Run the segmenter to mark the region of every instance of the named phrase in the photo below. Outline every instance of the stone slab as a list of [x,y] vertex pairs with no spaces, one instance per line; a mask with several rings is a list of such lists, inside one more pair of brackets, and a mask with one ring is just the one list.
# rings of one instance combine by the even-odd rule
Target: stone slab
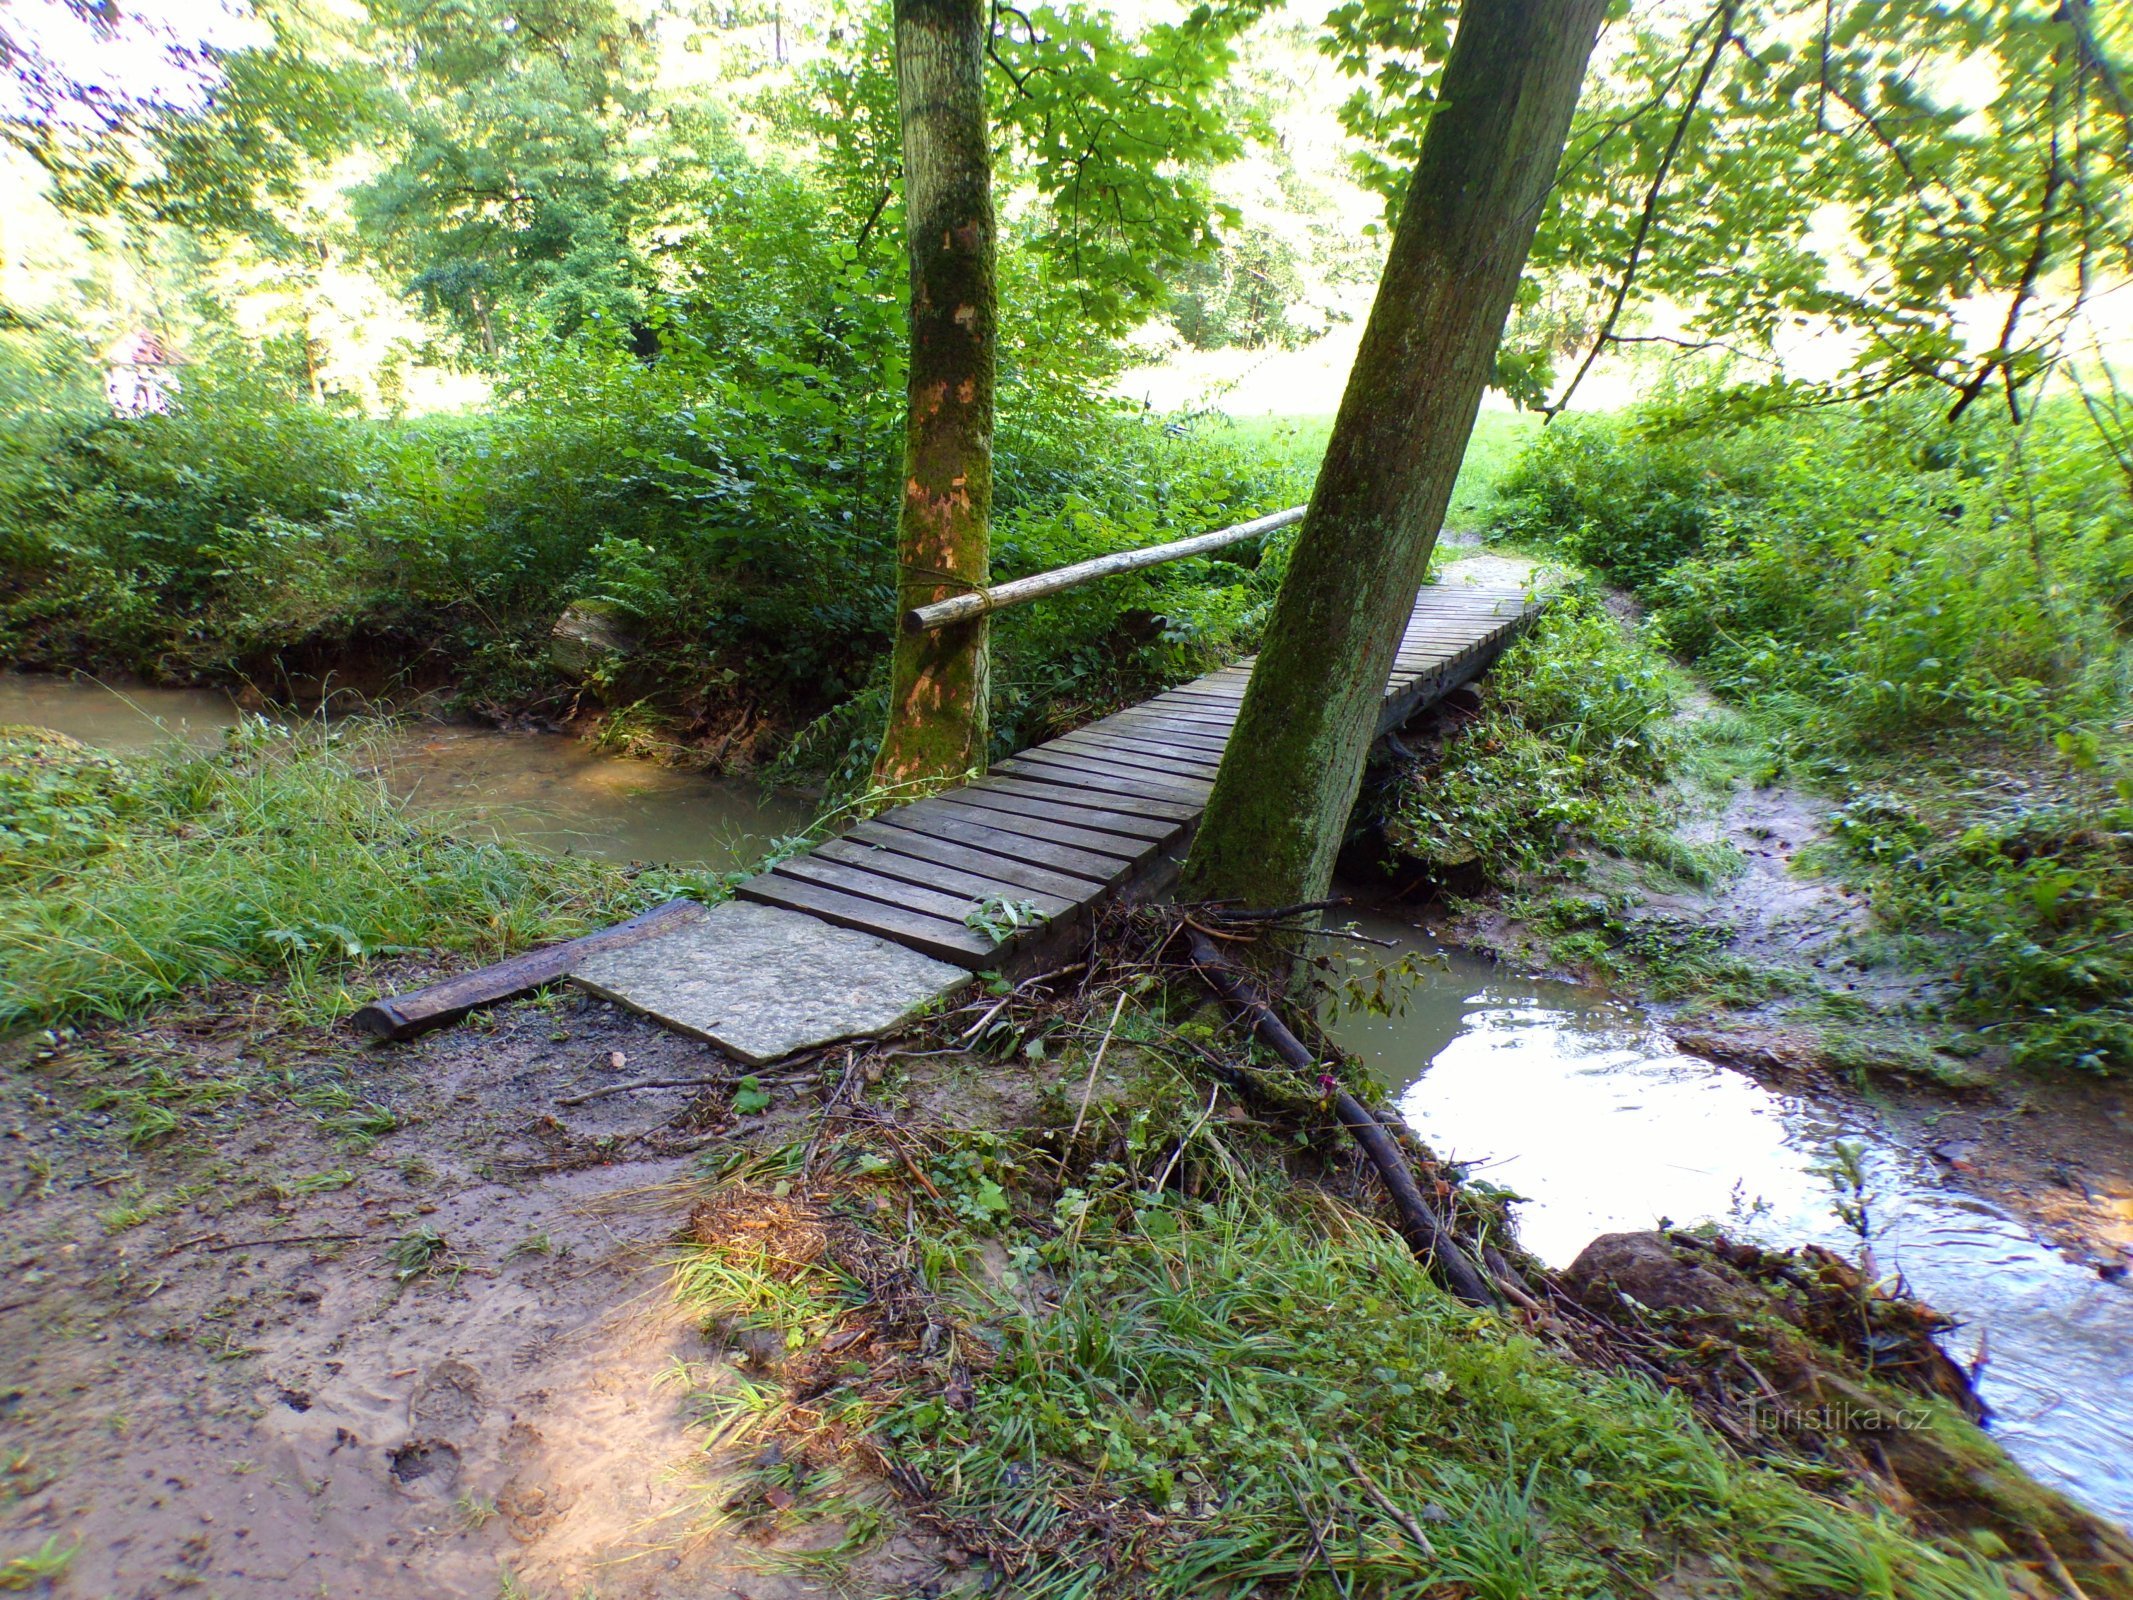
[[920,1008],[973,982],[972,972],[868,934],[832,925],[804,914],[758,903],[731,901],[711,907],[701,919],[628,948],[600,953],[573,967],[569,977],[578,987],[718,1046],[753,1066],[767,1063],[812,1046],[882,1032]]

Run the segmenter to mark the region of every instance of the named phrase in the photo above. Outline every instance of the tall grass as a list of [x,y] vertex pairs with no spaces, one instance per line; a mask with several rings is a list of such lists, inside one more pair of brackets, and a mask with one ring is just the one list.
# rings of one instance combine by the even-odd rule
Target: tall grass
[[[965,1541],[1018,1556],[1010,1593],[1055,1600],[1263,1594],[1396,1597],[1446,1593],[1510,1600],[1639,1592],[1700,1557],[1755,1593],[2005,1600],[2006,1585],[1981,1563],[1946,1553],[1890,1521],[1834,1504],[1726,1450],[1678,1398],[1640,1379],[1589,1370],[1440,1292],[1392,1231],[1233,1158],[1221,1200],[1192,1203],[1107,1181],[1101,1169],[1060,1202],[1079,1217],[1063,1231],[1026,1216],[1004,1224],[1003,1244],[1032,1293],[1011,1293],[976,1266],[969,1235],[921,1221],[920,1258],[967,1264],[929,1274],[968,1370],[949,1385],[923,1377],[888,1395],[848,1387],[835,1400],[843,1427],[868,1430],[908,1482],[930,1484],[950,1526],[971,1530]],[[701,1312],[799,1330],[851,1306],[825,1282],[791,1305],[794,1282],[772,1280],[747,1246],[709,1248],[676,1277],[682,1298]],[[765,1427],[788,1401],[740,1383],[718,1391],[705,1417],[723,1430]],[[821,1427],[827,1399],[791,1415],[800,1428]]]
[[115,1017],[217,978],[274,981],[301,1004],[345,1010],[367,961],[413,952],[458,951],[489,955],[581,933],[652,898],[657,887],[612,866],[456,837],[414,816],[389,793],[363,745],[251,720],[214,753],[169,746],[136,758],[112,758],[41,730],[16,728],[0,733],[0,1028],[90,1016]]

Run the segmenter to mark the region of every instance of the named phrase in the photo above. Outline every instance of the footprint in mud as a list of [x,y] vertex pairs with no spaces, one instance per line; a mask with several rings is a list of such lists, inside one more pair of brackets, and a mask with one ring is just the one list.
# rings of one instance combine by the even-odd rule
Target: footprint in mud
[[457,1486],[461,1471],[460,1452],[450,1443],[438,1438],[413,1439],[388,1452],[389,1471],[396,1484],[419,1493],[449,1496]]
[[478,1427],[488,1408],[480,1375],[469,1363],[449,1358],[432,1366],[415,1389],[409,1401],[409,1427],[412,1435],[464,1440]]
[[514,1536],[521,1542],[532,1543],[576,1503],[576,1492],[559,1481],[548,1463],[545,1441],[539,1430],[524,1422],[514,1422],[506,1434],[504,1449],[506,1461],[515,1472],[496,1497],[496,1508],[505,1515]]

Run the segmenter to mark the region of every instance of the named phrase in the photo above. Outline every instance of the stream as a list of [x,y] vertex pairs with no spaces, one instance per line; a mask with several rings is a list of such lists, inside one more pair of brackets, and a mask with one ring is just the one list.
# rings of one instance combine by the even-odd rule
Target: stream
[[1570,984],[1518,976],[1478,956],[1440,948],[1421,929],[1379,916],[1359,917],[1359,930],[1397,945],[1359,959],[1365,970],[1410,949],[1435,961],[1396,1016],[1345,1015],[1333,1031],[1394,1092],[1401,1113],[1438,1155],[1470,1164],[1476,1176],[1526,1197],[1515,1213],[1522,1243],[1551,1266],[1564,1267],[1598,1234],[1709,1222],[1768,1247],[1819,1243],[1859,1260],[1862,1235],[1838,1216],[1840,1145],[1853,1155],[1863,1182],[1865,1237],[1880,1273],[1901,1272],[1913,1293],[1964,1324],[1942,1342],[1976,1377],[1994,1435],[2029,1471],[2103,1515],[2133,1528],[2133,1282],[2109,1283],[2036,1241],[2018,1220],[1945,1181],[1929,1158],[1896,1145],[1866,1114],[1768,1090],[1743,1074],[1680,1051],[1642,1010]]
[[[1519,977],[1477,957],[1440,948],[1420,929],[1381,917],[1360,918],[1361,929],[1398,947],[1369,953],[1367,966],[1409,949],[1433,959],[1397,1016],[1346,1016],[1334,1030],[1395,1091],[1402,1114],[1440,1154],[1472,1164],[1478,1176],[1525,1196],[1516,1213],[1526,1247],[1562,1267],[1599,1233],[1710,1221],[1767,1246],[1821,1243],[1857,1259],[1863,1238],[1840,1218],[1831,1166],[1848,1150],[1863,1181],[1866,1242],[1881,1273],[1900,1271],[1915,1294],[1964,1323],[1946,1342],[1955,1359],[1975,1368],[1994,1432],[2023,1465],[2100,1513],[2133,1527],[2133,1282],[2108,1283],[2037,1242],[2015,1218],[1947,1183],[1929,1159],[1894,1142],[1866,1114],[1767,1090],[1745,1075],[1679,1051],[1643,1011],[1566,983]],[[515,840],[604,858],[730,868],[808,821],[808,803],[748,784],[597,756],[569,737],[415,723],[390,736],[387,780],[419,806]],[[140,749],[169,736],[210,743],[239,716],[226,697],[207,691],[106,688],[93,682],[0,675],[0,724],[36,723],[110,749]]]
[[[386,781],[418,808],[495,837],[624,863],[636,861],[725,869],[753,863],[775,839],[804,829],[814,812],[807,800],[742,780],[717,779],[642,762],[602,757],[568,735],[510,732],[452,724],[415,722],[394,725],[386,744]],[[209,746],[242,715],[226,696],[210,690],[107,687],[92,680],[0,675],[0,724],[37,724],[109,750],[141,750],[169,737]]]

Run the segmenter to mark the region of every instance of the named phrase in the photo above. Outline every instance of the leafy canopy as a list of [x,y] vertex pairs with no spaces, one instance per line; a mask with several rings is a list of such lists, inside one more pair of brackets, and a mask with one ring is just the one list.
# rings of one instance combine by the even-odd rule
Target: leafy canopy
[[[2097,274],[2133,265],[2133,219],[2127,205],[2133,114],[2119,49],[2127,18],[2072,0],[1717,0],[1694,8],[1626,5],[1610,27],[1534,249],[1523,309],[1499,368],[1507,388],[1524,403],[1560,410],[1594,353],[1647,337],[1633,331],[1636,311],[1664,301],[1686,312],[1693,332],[1683,342],[1765,361],[1787,333],[1806,322],[1831,330],[1852,352],[1834,390],[1855,396],[1913,386],[1940,390],[1955,413],[1996,389],[2014,411],[2062,347],[2080,300]],[[1395,204],[1426,124],[1455,9],[1447,0],[1345,0],[1330,14],[1324,47],[1360,84],[1343,109],[1363,178]],[[1547,285],[1567,285],[1576,304],[1534,317]],[[1567,384],[1549,356],[1567,346],[1587,353]]]

